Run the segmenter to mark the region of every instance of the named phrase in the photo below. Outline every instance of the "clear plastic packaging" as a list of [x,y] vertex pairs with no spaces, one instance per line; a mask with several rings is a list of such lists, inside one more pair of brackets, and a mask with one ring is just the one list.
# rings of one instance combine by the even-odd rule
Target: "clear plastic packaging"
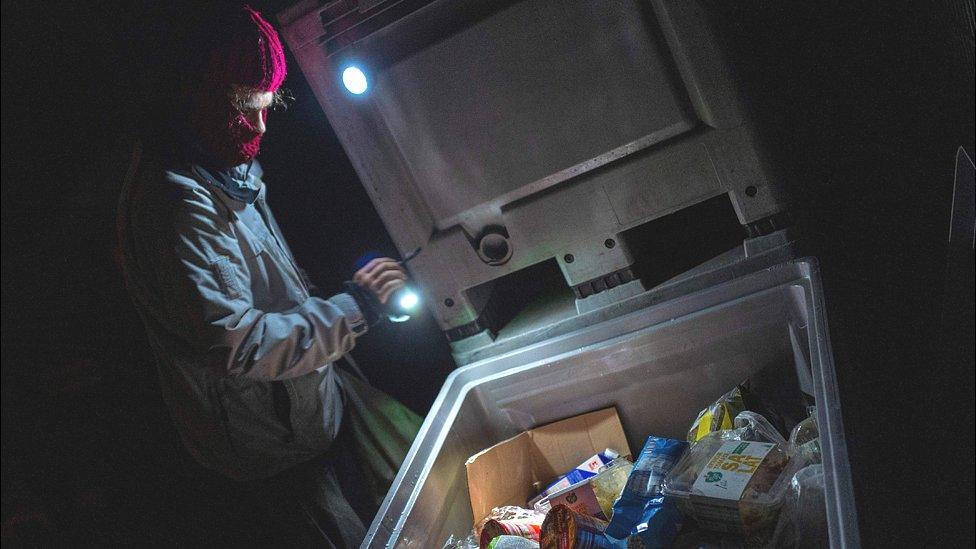
[[607,518],[611,517],[614,502],[619,498],[627,482],[634,464],[624,458],[617,458],[603,471],[589,481],[602,511]]
[[503,535],[495,538],[488,544],[487,549],[539,549],[539,545],[538,542],[521,537],[508,535]]
[[464,538],[455,537],[453,534],[444,542],[442,549],[479,549],[480,547],[479,541],[475,534],[473,533]]
[[687,440],[693,443],[713,432],[732,428],[734,418],[745,409],[743,394],[744,388],[737,386],[722,396],[715,402],[700,412],[688,432]]
[[792,477],[789,489],[784,499],[779,519],[773,537],[772,546],[779,548],[811,549],[829,547],[829,540],[824,489],[824,472],[822,464],[812,464],[801,469]]
[[749,540],[774,523],[777,518],[789,478],[785,473],[789,465],[788,443],[763,416],[752,412],[742,412],[735,419],[733,429],[717,431],[707,435],[692,446],[665,479],[664,495],[675,500],[682,512],[694,519],[703,528],[715,531],[741,534]]
[[819,430],[815,419],[816,413],[816,406],[810,406],[808,409],[809,417],[797,424],[793,429],[790,436],[790,440],[791,446],[799,446],[815,440],[819,440]]
[[793,472],[797,471],[804,466],[821,462],[821,450],[818,425],[815,418],[816,414],[816,406],[811,406],[809,411],[811,416],[796,425],[790,434],[789,451],[793,461]]

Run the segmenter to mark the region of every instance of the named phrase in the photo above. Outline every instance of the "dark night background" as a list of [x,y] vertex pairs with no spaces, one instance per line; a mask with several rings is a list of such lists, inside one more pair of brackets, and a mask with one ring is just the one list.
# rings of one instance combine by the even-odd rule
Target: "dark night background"
[[[864,545],[971,546],[973,537],[973,269],[971,248],[960,283],[947,279],[948,231],[956,148],[974,149],[972,3],[817,3],[745,2],[712,4],[752,110],[773,153],[786,170],[798,204],[793,213],[809,253],[821,259]],[[307,527],[288,504],[267,498],[258,488],[225,481],[196,466],[181,446],[158,393],[155,370],[142,327],[127,299],[113,255],[115,202],[137,126],[137,91],[146,74],[166,75],[161,55],[194,21],[197,2],[3,2],[2,145],[2,519],[4,544],[300,544],[309,542]],[[356,257],[367,248],[393,253],[392,243],[292,57],[287,85],[297,98],[288,112],[272,115],[261,159],[273,190],[269,199],[300,262],[320,286],[333,289],[347,276]],[[429,316],[397,330],[379,329],[361,341],[356,355],[372,381],[423,415],[452,367],[446,343]],[[269,19],[291,1],[252,1]]]

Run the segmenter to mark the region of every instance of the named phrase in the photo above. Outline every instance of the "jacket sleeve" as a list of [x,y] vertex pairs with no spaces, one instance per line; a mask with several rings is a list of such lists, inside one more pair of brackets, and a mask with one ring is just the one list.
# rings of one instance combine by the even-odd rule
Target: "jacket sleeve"
[[353,297],[344,293],[325,299],[310,297],[294,309],[281,312],[267,312],[255,307],[248,273],[237,237],[211,197],[199,189],[183,188],[172,218],[175,278],[179,283],[173,286],[174,304],[183,312],[177,315],[188,321],[183,334],[199,351],[207,354],[210,364],[233,375],[242,375],[265,380],[278,380],[302,375],[336,360],[353,348],[356,337],[366,330],[365,320]]

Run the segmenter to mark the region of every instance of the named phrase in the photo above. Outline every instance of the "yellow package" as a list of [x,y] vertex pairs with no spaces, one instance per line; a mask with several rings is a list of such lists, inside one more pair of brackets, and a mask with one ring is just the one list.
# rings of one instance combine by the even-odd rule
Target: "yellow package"
[[687,440],[693,444],[711,432],[732,429],[734,418],[745,409],[742,386],[737,386],[721,397],[714,403],[701,411],[689,430]]

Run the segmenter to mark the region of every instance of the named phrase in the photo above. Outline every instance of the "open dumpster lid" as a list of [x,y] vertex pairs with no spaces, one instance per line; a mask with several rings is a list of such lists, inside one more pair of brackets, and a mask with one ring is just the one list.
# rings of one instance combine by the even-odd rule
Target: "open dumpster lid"
[[536,0],[338,1],[324,3],[305,1],[280,14],[285,37],[400,252],[424,250],[410,265],[435,318],[453,341],[484,329],[484,314],[495,280],[548,260],[557,261],[567,283],[582,295],[628,281],[633,255],[622,232],[718,195],[728,194],[741,225],[756,224],[785,210],[786,197],[746,119],[719,43],[700,2],[660,0],[650,2],[589,0],[569,3]]

